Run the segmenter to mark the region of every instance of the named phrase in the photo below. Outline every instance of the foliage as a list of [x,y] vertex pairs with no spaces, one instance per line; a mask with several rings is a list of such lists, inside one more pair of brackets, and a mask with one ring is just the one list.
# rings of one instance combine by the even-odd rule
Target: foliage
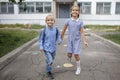
[[9,2],[11,2],[15,4],[19,4],[19,5],[23,4],[24,8],[24,11],[26,11],[28,7],[27,6],[25,3],[22,2],[25,0],[9,0]]
[[16,4],[20,4],[25,0],[10,0],[8,1]]

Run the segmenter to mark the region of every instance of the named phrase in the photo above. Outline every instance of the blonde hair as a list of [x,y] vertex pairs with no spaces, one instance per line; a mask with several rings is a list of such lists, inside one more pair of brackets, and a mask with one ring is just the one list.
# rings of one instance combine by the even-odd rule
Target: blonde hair
[[[80,7],[77,5],[73,5],[70,10],[71,10],[71,13],[74,7],[77,7],[79,12],[80,14]],[[72,13],[71,15],[72,18]],[[79,18],[79,15],[78,16]]]
[[50,15],[47,15],[45,21],[49,18],[47,17],[50,17],[54,19],[55,22],[55,19],[53,15],[52,14],[48,14]]

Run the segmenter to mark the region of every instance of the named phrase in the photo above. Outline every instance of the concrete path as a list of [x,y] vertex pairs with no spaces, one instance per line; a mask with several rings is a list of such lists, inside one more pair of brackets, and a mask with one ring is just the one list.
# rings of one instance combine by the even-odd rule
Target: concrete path
[[[85,49],[83,46],[83,50],[80,56],[81,56],[81,66],[82,70],[80,75],[76,76],[75,73],[76,65],[74,57],[72,58],[72,62],[74,66],[70,68],[67,68],[63,67],[63,64],[67,62],[66,49],[66,42],[67,36],[65,36],[63,43],[59,46],[57,46],[57,53],[55,61],[53,65],[53,71],[55,78],[54,80],[120,80],[120,50],[119,48],[115,48],[106,44],[107,43],[103,41],[98,38],[94,38],[96,37],[94,36],[90,35],[92,36],[86,36],[89,46],[89,47]],[[51,80],[46,76],[45,69],[45,57],[43,53],[39,53],[39,49],[38,42],[37,42],[31,46],[24,52],[13,61],[10,64],[0,71],[0,80]]]

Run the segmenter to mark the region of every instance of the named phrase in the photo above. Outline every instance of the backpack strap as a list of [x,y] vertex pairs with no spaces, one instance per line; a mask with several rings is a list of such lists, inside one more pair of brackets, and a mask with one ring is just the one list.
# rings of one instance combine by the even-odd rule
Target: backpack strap
[[42,43],[44,43],[45,39],[45,38],[46,26],[43,30],[43,34]]
[[[45,34],[46,30],[46,26],[43,30],[43,36],[42,41],[44,44],[45,38],[46,35]],[[56,42],[58,38],[58,28],[56,28]]]
[[58,28],[56,28],[56,42],[58,38]]

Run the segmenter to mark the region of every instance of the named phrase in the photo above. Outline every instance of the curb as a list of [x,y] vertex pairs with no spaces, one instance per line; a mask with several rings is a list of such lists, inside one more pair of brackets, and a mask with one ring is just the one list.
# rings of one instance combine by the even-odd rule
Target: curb
[[35,38],[28,42],[24,44],[16,49],[12,51],[6,55],[0,58],[0,70],[1,70],[10,63],[17,57],[27,49],[28,49],[28,47],[36,42],[37,42],[38,38],[37,36],[36,38]]
[[93,36],[96,38],[101,40],[101,41],[109,46],[111,46],[115,49],[117,49],[120,53],[120,45],[113,42],[100,36],[93,33],[90,33],[92,37]]

